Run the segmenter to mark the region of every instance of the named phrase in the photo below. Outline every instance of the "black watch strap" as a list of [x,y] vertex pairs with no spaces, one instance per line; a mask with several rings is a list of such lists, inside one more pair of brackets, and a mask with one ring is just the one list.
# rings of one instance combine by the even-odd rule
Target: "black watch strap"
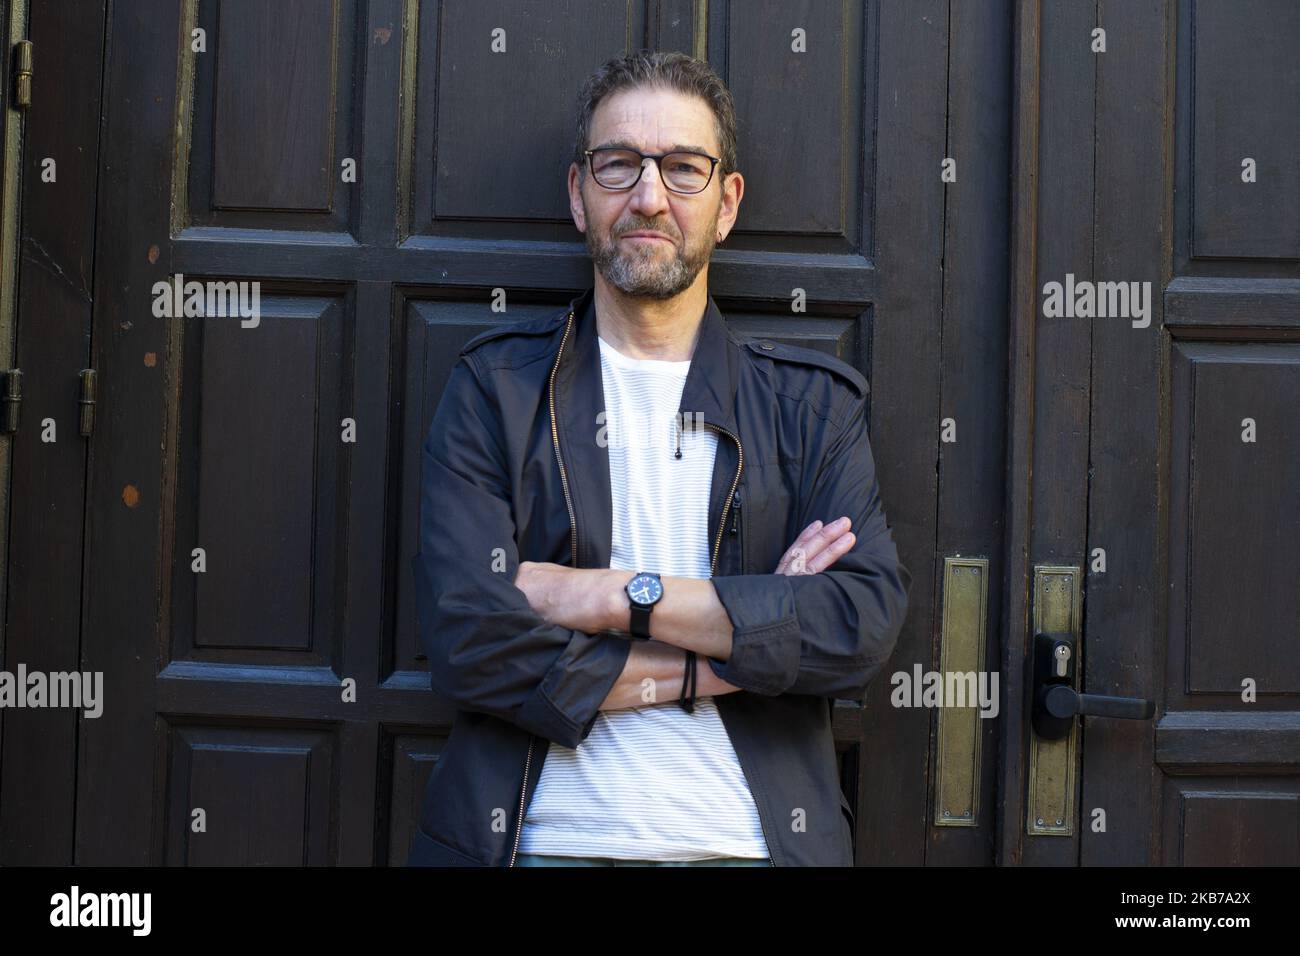
[[633,602],[630,611],[630,632],[633,637],[643,640],[650,640],[649,628],[651,613],[654,605],[646,606],[640,606]]

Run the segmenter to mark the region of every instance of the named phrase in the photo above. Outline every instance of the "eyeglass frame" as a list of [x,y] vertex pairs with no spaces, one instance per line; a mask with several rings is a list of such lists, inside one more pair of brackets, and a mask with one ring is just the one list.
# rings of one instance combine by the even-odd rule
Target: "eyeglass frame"
[[[653,159],[658,170],[661,182],[667,190],[680,195],[697,195],[705,191],[711,183],[721,157],[715,157],[703,152],[679,149],[659,154],[649,154],[626,146],[603,146],[584,150],[593,181],[602,188],[612,191],[626,191],[636,187],[644,173],[645,167],[644,159]],[[709,176],[705,183],[698,191],[683,191],[670,186],[662,171],[662,161],[666,156],[681,153],[710,159],[711,164]],[[599,182],[595,174],[592,156],[596,151],[617,151],[633,152],[641,158],[637,178],[627,186],[619,187],[611,187]]]

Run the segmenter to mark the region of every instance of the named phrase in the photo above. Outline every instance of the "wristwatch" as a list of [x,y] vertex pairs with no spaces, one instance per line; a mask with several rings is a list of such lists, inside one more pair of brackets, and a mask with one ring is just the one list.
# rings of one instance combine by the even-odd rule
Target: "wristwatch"
[[649,626],[651,613],[655,604],[659,602],[663,595],[663,585],[659,574],[651,572],[639,572],[624,586],[630,602],[630,632],[633,637],[643,640],[650,640]]

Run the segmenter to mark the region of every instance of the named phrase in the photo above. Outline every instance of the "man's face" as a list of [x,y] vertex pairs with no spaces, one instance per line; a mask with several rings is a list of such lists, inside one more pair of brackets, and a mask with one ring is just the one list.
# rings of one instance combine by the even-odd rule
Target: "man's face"
[[[725,190],[718,169],[703,192],[688,195],[667,190],[651,160],[632,189],[613,190],[602,187],[588,174],[579,191],[575,167],[570,176],[570,193],[580,198],[580,209],[574,208],[575,221],[585,232],[587,248],[604,280],[628,296],[668,300],[688,288],[708,263],[717,240],[718,223]],[[667,90],[633,89],[614,94],[601,101],[592,117],[589,130],[590,148],[619,144],[649,153],[663,153],[678,149],[700,150],[712,156],[720,156],[713,114],[704,100]],[[634,238],[628,234],[643,231],[659,233],[666,239]]]

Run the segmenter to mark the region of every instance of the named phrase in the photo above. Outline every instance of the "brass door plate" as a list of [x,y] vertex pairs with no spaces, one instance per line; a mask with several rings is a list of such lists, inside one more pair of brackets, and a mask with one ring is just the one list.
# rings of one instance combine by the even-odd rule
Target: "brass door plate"
[[[980,773],[983,723],[978,706],[956,707],[941,706],[938,712],[936,773],[934,788],[934,826],[978,827],[979,823]],[[988,559],[976,557],[944,557],[940,675],[965,673],[984,674],[988,583]]]
[[[1076,719],[1068,736],[1058,740],[1043,740],[1029,727],[1030,745],[1026,831],[1027,835],[1072,836],[1074,832],[1076,763],[1078,724]],[[1035,565],[1034,569],[1031,635],[1044,632],[1073,634],[1077,655],[1075,665],[1076,682],[1082,672],[1081,609],[1082,569],[1074,566]]]

